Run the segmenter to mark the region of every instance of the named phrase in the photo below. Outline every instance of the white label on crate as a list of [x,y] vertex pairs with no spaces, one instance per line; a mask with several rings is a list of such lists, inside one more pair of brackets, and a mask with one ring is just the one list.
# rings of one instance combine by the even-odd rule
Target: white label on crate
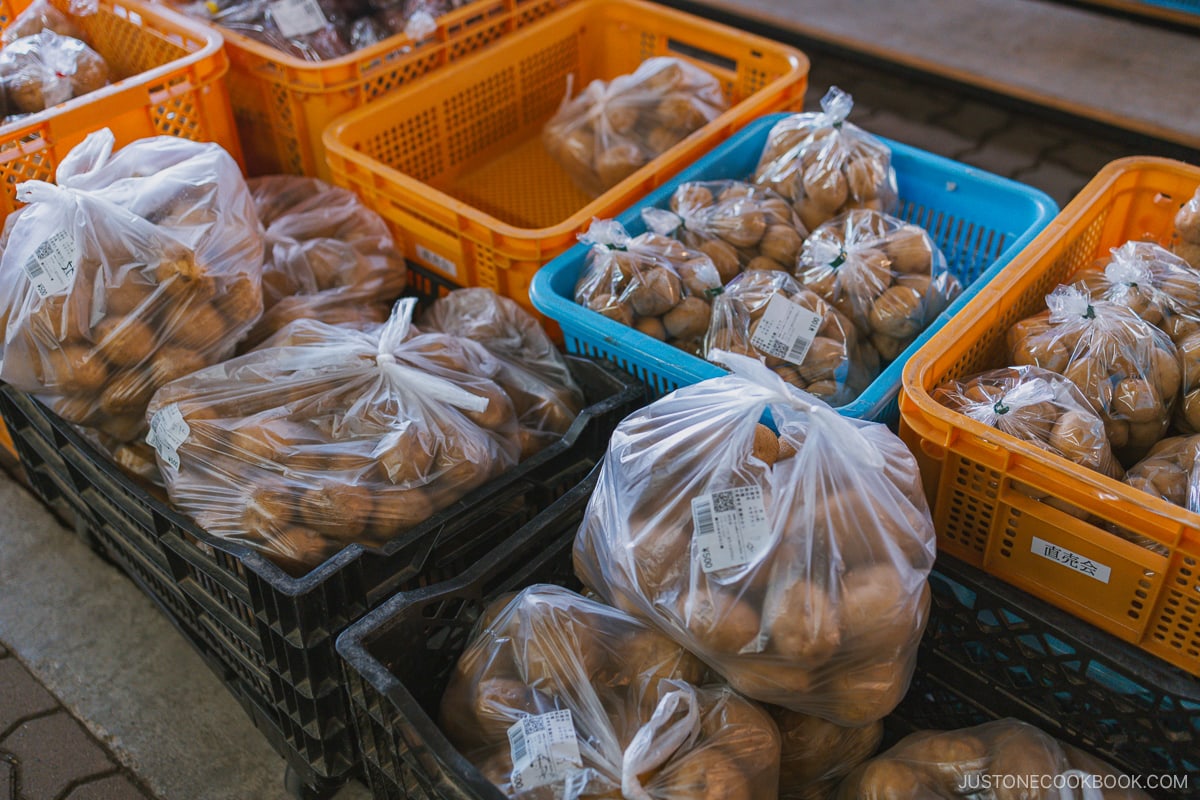
[[762,353],[784,360],[796,365],[802,364],[822,322],[821,316],[778,293],[771,298],[751,340],[751,344]]
[[75,273],[77,257],[76,244],[73,236],[66,230],[61,230],[51,236],[39,245],[24,265],[25,272],[40,297],[44,297],[62,292],[69,288]]
[[269,5],[272,19],[283,36],[290,39],[309,35],[327,26],[327,21],[317,0],[276,0]]
[[1111,571],[1110,567],[1086,558],[1062,546],[1053,544],[1037,537],[1032,537],[1031,552],[1107,584],[1110,582]]
[[705,573],[743,565],[752,562],[769,542],[771,532],[765,509],[761,486],[749,485],[716,492],[695,498],[691,501],[694,526],[693,551]]
[[526,716],[511,726],[508,730],[512,761],[514,766],[512,777],[513,787],[518,793],[562,781],[566,776],[582,766],[573,720],[569,710],[563,709],[539,715]]
[[150,421],[150,429],[146,439],[147,444],[154,448],[162,459],[174,469],[178,471],[181,466],[177,451],[190,435],[190,429],[183,417],[177,404],[172,404],[156,412]]
[[433,266],[448,274],[451,277],[457,279],[459,276],[458,266],[455,262],[445,257],[433,252],[421,245],[417,245],[416,250],[418,257]]

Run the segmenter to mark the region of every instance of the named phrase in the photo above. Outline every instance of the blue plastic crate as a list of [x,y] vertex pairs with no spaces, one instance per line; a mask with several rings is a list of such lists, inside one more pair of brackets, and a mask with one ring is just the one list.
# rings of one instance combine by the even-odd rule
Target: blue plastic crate
[[[904,362],[936,331],[986,285],[1056,214],[1059,208],[1049,196],[1036,189],[885,138],[891,148],[901,202],[899,216],[927,229],[944,253],[951,271],[960,279],[965,291],[853,402],[838,409],[845,416],[897,425],[899,417],[897,401]],[[580,243],[538,270],[529,288],[533,306],[562,327],[568,351],[611,360],[646,383],[654,397],[724,373],[723,369],[607,318],[574,302],[574,286],[585,265],[588,247]],[[645,231],[640,212],[643,207],[667,207],[673,191],[685,181],[744,179],[754,172],[771,127],[787,114],[774,114],[757,119],[639,203],[617,217],[633,236]]]

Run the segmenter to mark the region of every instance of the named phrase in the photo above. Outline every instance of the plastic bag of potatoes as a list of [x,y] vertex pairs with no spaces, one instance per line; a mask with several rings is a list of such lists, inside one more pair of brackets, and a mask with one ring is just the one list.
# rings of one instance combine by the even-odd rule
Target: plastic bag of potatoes
[[775,725],[764,711],[722,685],[701,685],[706,673],[702,663],[664,636],[622,612],[556,586],[535,585],[490,606],[453,672],[441,705],[441,725],[451,742],[508,796],[544,800],[565,797],[587,800],[772,800],[777,796],[780,744]]
[[840,726],[820,718],[772,706],[769,710],[778,727],[781,740],[780,779],[780,800],[825,800],[832,795],[841,779],[876,752],[883,735],[883,722],[875,722],[868,725],[852,727]]
[[896,175],[891,163],[891,151],[885,143],[847,120],[853,105],[852,97],[834,85],[821,100],[821,112],[796,114],[783,119],[772,128],[754,176],[755,183],[772,188],[793,203],[796,212],[809,231],[847,210],[859,208],[894,213],[898,203]]
[[803,245],[795,271],[797,279],[848,317],[863,337],[873,345],[884,362],[892,362],[961,291],[961,283],[948,269],[944,255],[923,228],[873,210],[852,210],[817,227]]
[[417,524],[517,462],[521,450],[513,403],[492,378],[499,369],[496,359],[476,343],[443,334],[418,332],[410,323],[416,300],[400,300],[388,322],[367,330],[300,319],[277,336],[295,335],[293,345],[263,348],[193,374],[160,389],[146,413],[152,428],[147,440],[155,447],[171,501],[211,533],[261,550],[290,572],[303,573],[349,543],[381,545],[394,535]]
[[1057,287],[1047,298],[1048,310],[1016,323],[1007,333],[1007,345],[1012,365],[1035,365],[1063,375],[1075,384],[1104,421],[1110,446],[1123,465],[1135,464],[1167,431],[1180,389],[1182,372],[1175,346],[1164,332],[1147,322],[1124,305],[1102,300],[1091,300],[1085,284]]
[[1194,268],[1200,270],[1200,187],[1198,187],[1192,198],[1186,203],[1181,206],[1174,219],[1175,227],[1174,241],[1172,247],[1174,253],[1185,260]]
[[593,197],[598,196],[723,113],[729,106],[716,77],[684,60],[668,57],[655,57],[642,62],[633,73],[619,76],[610,81],[594,80],[576,97],[567,96],[554,116],[544,127],[542,137],[546,149],[563,167],[581,190]]
[[1200,512],[1200,435],[1194,435],[1172,437],[1159,441],[1143,459],[1129,469],[1125,476],[1125,482],[1131,486],[1194,512]]
[[982,423],[1097,472],[1119,479],[1125,474],[1112,452],[1103,421],[1077,386],[1059,374],[1034,366],[1027,365],[993,370],[943,384],[934,390],[933,397],[939,403]]
[[[914,458],[884,425],[844,419],[826,405],[792,387],[758,361],[731,353],[720,358],[734,373],[679,389],[626,418],[615,431],[575,543],[576,572],[584,583],[608,601],[648,621],[702,659],[746,696],[845,725],[863,725],[881,718],[896,705],[907,689],[930,601],[926,579],[934,558],[934,533]],[[759,422],[768,409],[779,435]]]
[[728,283],[740,270],[793,270],[804,239],[808,232],[785,200],[773,191],[741,181],[686,182],[677,188],[670,200],[670,209],[644,208],[642,215],[648,227],[656,232],[677,237],[687,246],[704,252],[712,259],[724,283]]
[[705,351],[728,351],[759,359],[790,384],[806,391],[835,407],[851,403],[879,375],[879,358],[873,347],[860,339],[856,329],[845,316],[815,294],[804,288],[788,273],[776,270],[753,270],[737,276],[715,300],[712,320],[706,340]]
[[973,797],[985,797],[997,800],[1038,800],[1046,798],[1078,797],[1099,800],[1150,800],[1141,790],[1117,788],[1121,773],[1101,760],[1064,744],[1028,723],[1009,718],[953,731],[924,731],[909,735],[884,753],[860,766],[839,787],[836,800],[872,800],[891,797],[896,800]]
[[1084,283],[1092,299],[1114,302],[1128,307],[1141,318],[1161,329],[1178,345],[1190,336],[1200,331],[1200,271],[1194,269],[1183,259],[1153,242],[1129,241],[1120,247],[1112,249],[1110,258],[1098,268],[1081,271],[1073,277],[1073,282]]
[[[6,46],[20,39],[48,30],[63,36],[81,40],[85,40],[85,34],[71,16],[60,11],[47,0],[34,0],[11,21],[0,35],[0,45]],[[71,15],[78,16],[95,13],[98,5],[94,0],[90,3],[71,3]]]
[[4,116],[35,113],[94,91],[109,83],[109,68],[107,62],[82,40],[58,34],[49,28],[6,44],[0,51],[0,97],[3,101]]
[[579,240],[591,245],[584,270],[576,284],[575,293],[576,302],[647,335],[697,355],[701,354],[712,311],[712,300],[722,291],[722,281],[711,259],[705,253],[690,249],[672,238],[650,231],[632,238],[620,223],[614,220],[596,220]]
[[499,384],[513,403],[518,422],[522,460],[563,437],[583,407],[585,399],[566,362],[545,331],[532,316],[513,301],[485,288],[467,288],[454,291],[433,303],[421,318],[420,329],[471,340],[484,347],[499,363],[493,380]]
[[114,154],[111,131],[93,133],[63,159],[57,174],[58,186],[33,180],[18,186],[18,199],[29,204],[12,220],[0,267],[0,322],[4,323],[4,349],[0,379],[37,396],[68,421],[100,431],[114,443],[133,442],[145,432],[145,409],[156,388],[231,355],[238,340],[261,315],[262,233],[239,167],[221,147],[173,137],[156,137],[135,142]]
[[314,318],[332,324],[353,323],[366,324],[383,322],[406,285],[406,266],[381,216],[364,206],[353,193],[309,177],[278,175],[251,179],[248,183],[259,219],[264,226],[266,243],[263,273],[264,314],[241,345],[249,350],[295,319]]

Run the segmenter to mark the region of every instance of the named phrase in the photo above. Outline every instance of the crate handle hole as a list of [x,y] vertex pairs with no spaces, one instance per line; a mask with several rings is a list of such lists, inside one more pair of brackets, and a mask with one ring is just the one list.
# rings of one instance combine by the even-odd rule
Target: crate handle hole
[[732,59],[699,47],[681,42],[672,38],[667,38],[667,50],[700,60],[730,72],[737,72],[737,61]]

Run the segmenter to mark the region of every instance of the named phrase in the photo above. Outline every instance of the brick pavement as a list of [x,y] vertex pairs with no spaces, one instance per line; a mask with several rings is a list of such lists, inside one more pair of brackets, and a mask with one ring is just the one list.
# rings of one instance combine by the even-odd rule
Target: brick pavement
[[4,645],[0,642],[0,800],[151,800],[153,796],[144,789],[133,775],[119,765],[111,753],[86,730]]

